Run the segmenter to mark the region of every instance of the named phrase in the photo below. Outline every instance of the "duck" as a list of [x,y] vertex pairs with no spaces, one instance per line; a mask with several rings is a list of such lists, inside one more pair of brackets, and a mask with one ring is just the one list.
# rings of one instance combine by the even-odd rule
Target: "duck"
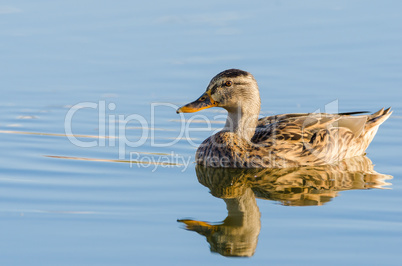
[[238,69],[229,69],[221,72],[212,78],[203,94],[196,100],[177,109],[176,113],[191,113],[214,107],[220,107],[226,110],[228,114],[225,125],[222,130],[204,140],[197,149],[195,157],[196,163],[207,167],[246,168],[281,168],[335,164],[345,159],[363,155],[376,134],[379,127],[392,113],[391,108],[380,110],[372,114],[361,115],[367,112],[331,113],[302,113],[282,114],[259,118],[261,103],[259,88],[256,80],[252,74],[246,71]]

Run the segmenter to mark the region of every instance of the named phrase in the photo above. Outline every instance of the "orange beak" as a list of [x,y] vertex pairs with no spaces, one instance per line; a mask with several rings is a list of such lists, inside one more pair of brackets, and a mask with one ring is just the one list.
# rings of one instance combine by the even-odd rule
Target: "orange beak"
[[195,101],[183,106],[175,111],[178,113],[191,113],[199,111],[205,109],[218,106],[218,102],[214,101],[211,97],[209,91],[207,91],[196,100]]

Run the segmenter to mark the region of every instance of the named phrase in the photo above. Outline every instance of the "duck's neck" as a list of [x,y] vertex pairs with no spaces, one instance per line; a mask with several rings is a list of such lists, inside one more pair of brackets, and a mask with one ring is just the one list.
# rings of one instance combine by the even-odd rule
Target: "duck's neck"
[[244,139],[248,141],[254,136],[256,127],[258,122],[258,117],[260,110],[260,101],[255,99],[255,101],[249,104],[247,103],[241,104],[237,107],[231,108],[226,108],[228,112],[228,115],[225,126],[223,130],[235,133],[235,134]]

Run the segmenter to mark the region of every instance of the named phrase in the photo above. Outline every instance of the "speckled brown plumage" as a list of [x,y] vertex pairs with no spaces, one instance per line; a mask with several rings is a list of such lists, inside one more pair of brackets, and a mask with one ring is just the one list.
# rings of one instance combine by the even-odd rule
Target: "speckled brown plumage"
[[350,128],[342,126],[342,121],[351,117],[347,115],[325,114],[290,114],[265,117],[259,120],[253,137],[250,142],[244,140],[233,133],[222,131],[206,139],[199,147],[196,154],[196,162],[202,165],[216,167],[233,167],[256,168],[267,167],[272,168],[295,167],[307,165],[317,165],[332,164],[347,158],[364,154],[369,144],[372,140],[380,124],[388,118],[391,113],[389,109],[382,110],[372,115],[355,116],[351,119],[364,120],[365,124],[363,130],[357,136]]
[[181,108],[176,112],[192,112],[215,106],[225,108],[228,112],[228,117],[224,128],[219,132],[208,138],[201,144],[196,153],[196,162],[201,165],[215,167],[254,168],[279,168],[315,165],[334,164],[344,159],[363,154],[374,137],[379,127],[391,114],[390,108],[381,110],[371,115],[359,115],[315,113],[277,115],[258,119],[258,115],[260,111],[260,97],[257,83],[251,74],[242,70],[230,69],[220,73],[212,79],[205,93],[197,100]]

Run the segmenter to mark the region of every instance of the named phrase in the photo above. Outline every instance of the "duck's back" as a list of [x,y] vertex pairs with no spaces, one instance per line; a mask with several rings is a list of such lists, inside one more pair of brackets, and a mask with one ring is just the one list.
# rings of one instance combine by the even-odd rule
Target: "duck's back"
[[314,165],[331,164],[344,159],[356,156],[363,155],[376,133],[380,124],[382,124],[392,113],[388,107],[387,111],[383,109],[371,115],[360,115],[356,116],[341,114],[312,113],[308,114],[289,114],[260,118],[255,134],[251,140],[256,146],[271,147],[270,151],[266,150],[266,152],[273,154],[293,165]]

